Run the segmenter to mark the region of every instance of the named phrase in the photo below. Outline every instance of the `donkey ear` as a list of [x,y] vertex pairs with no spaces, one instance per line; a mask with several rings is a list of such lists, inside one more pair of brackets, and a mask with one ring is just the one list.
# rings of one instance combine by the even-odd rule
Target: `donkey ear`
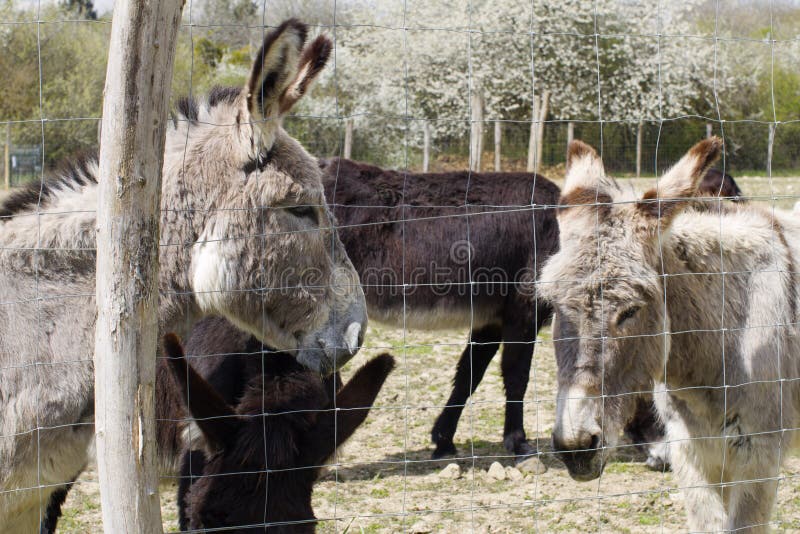
[[223,399],[216,390],[187,363],[181,343],[175,334],[169,333],[164,336],[163,342],[165,355],[168,359],[180,395],[203,435],[209,448],[213,450],[220,450],[225,447],[236,434],[241,423],[234,411]]
[[697,143],[659,180],[655,188],[648,190],[637,204],[637,210],[649,217],[667,222],[694,196],[700,183],[708,170],[718,160],[723,148],[723,142],[721,138],[714,136]]
[[283,115],[289,111],[299,99],[303,97],[316,78],[326,65],[331,53],[333,45],[330,39],[324,35],[320,35],[309,45],[303,51],[299,63],[298,71],[294,79],[281,95],[279,103],[279,113]]
[[566,166],[567,170],[565,179],[564,192],[580,188],[597,189],[598,184],[605,176],[605,172],[602,160],[594,148],[579,140],[573,140],[568,146]]
[[266,36],[254,62],[249,80],[245,88],[248,110],[254,121],[258,124],[264,135],[263,143],[270,147],[281,119],[305,93],[313,81],[327,63],[332,47],[331,41],[326,37],[320,36],[304,49],[309,27],[295,19],[288,19]]
[[389,354],[383,354],[372,359],[358,370],[336,395],[336,410],[330,410],[323,413],[317,423],[314,441],[314,446],[310,458],[319,463],[330,457],[338,446],[348,439],[363,422],[367,416],[376,398],[389,374],[395,367],[395,359]]
[[[560,198],[561,214],[568,213],[595,213],[594,207],[602,213],[608,212],[611,208],[612,199],[611,189],[619,189],[615,182],[606,176],[602,160],[593,148],[579,140],[574,140],[569,144],[567,156],[567,170],[564,187]],[[589,211],[581,206],[588,206]]]

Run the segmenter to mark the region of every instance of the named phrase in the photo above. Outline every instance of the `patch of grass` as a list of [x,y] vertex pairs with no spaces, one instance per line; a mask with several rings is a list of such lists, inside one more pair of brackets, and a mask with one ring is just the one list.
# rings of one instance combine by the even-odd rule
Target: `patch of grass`
[[389,492],[388,489],[382,488],[375,488],[370,491],[370,495],[373,497],[378,498],[385,498],[389,496]]
[[607,465],[605,469],[606,473],[621,474],[635,474],[644,472],[645,469],[642,463],[638,463],[616,462],[612,462]]
[[638,522],[640,525],[649,526],[660,525],[661,519],[659,515],[643,513],[644,514],[639,514],[638,518]]

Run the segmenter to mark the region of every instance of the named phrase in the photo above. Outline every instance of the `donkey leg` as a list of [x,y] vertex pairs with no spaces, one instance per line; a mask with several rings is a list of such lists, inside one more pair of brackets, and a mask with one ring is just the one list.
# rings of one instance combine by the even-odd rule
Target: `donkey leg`
[[456,373],[453,381],[454,387],[445,407],[436,420],[432,432],[432,440],[436,447],[432,455],[432,459],[437,459],[450,455],[454,455],[456,451],[453,441],[459,419],[467,399],[475,390],[482,378],[489,363],[499,348],[501,333],[499,326],[491,325],[473,331],[470,340],[470,344],[465,348],[457,365]]
[[729,504],[730,509],[726,530],[751,534],[770,532],[769,523],[776,495],[777,481],[770,480],[762,482],[739,483],[725,490],[731,492]]
[[722,530],[726,522],[727,515],[722,494],[715,482],[719,482],[719,476],[713,476],[708,473],[708,466],[703,465],[703,453],[692,441],[689,435],[683,429],[667,428],[667,434],[670,440],[669,458],[679,486],[683,494],[686,507],[688,528],[690,532],[718,532]]
[[55,533],[59,517],[62,515],[62,507],[72,486],[74,479],[71,483],[61,486],[51,493],[48,504],[40,524],[40,534],[51,534]]
[[523,417],[523,402],[528,383],[534,349],[534,345],[538,329],[534,329],[533,325],[521,324],[504,325],[503,332],[503,351],[501,363],[501,369],[506,395],[506,402],[504,432],[504,445],[506,450],[522,459],[537,452],[535,448],[528,443],[524,428]]
[[664,427],[657,416],[652,396],[648,394],[637,397],[636,411],[632,420],[626,425],[624,432],[631,441],[647,454],[646,465],[649,469],[656,471],[670,470],[668,455],[668,445],[666,441]]
[[187,515],[187,496],[193,482],[193,478],[202,475],[205,463],[205,456],[203,452],[199,450],[192,450],[184,453],[181,462],[178,485],[177,498],[177,504],[179,515],[179,530],[184,531],[189,530],[189,519]]

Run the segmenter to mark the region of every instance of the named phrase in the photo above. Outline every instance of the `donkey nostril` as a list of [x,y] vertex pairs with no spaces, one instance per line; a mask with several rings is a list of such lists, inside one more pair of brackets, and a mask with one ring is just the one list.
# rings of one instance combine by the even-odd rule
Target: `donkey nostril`
[[595,450],[599,448],[600,441],[600,437],[597,435],[592,435],[591,438],[591,443],[589,449],[591,450]]

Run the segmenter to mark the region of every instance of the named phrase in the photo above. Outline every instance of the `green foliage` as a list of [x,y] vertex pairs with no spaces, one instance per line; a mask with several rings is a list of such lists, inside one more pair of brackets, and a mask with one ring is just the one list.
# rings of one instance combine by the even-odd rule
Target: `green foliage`
[[67,11],[71,11],[77,14],[81,17],[90,20],[97,20],[98,18],[97,13],[94,7],[92,0],[62,0],[61,3]]
[[194,48],[195,55],[204,65],[210,69],[215,69],[221,61],[224,55],[225,47],[205,37],[201,37],[196,42]]
[[[43,143],[46,163],[51,165],[68,155],[95,146],[97,137],[97,119],[101,116],[103,82],[105,74],[109,25],[69,22],[37,26],[27,24],[13,25],[0,35],[0,79],[4,80],[0,95],[0,120],[26,121],[12,125],[12,144],[37,145]],[[43,8],[43,18],[65,18],[57,16],[60,9],[78,9],[74,5]],[[91,2],[83,2],[83,9],[91,9]]]

